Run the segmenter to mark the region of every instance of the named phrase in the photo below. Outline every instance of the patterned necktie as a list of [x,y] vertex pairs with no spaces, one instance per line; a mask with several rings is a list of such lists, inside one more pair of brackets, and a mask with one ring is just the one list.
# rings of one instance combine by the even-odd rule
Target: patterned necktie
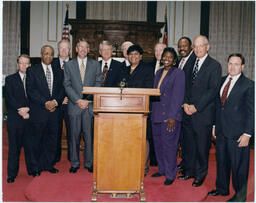
[[80,66],[80,72],[82,83],[84,82],[85,68],[85,66],[83,60],[82,61],[82,62]]
[[103,68],[103,75],[102,86],[104,86],[104,84],[108,70],[108,66],[106,62]]
[[185,58],[183,57],[179,65],[179,69],[183,70],[183,67],[185,62]]
[[64,66],[66,62],[64,60],[63,63],[61,67],[62,70],[64,70]]
[[193,84],[197,76],[197,74],[199,70],[198,67],[199,69],[199,60],[198,58],[195,64],[194,69],[192,76],[192,84]]
[[222,106],[224,105],[227,98],[229,88],[231,83],[232,77],[230,77],[228,82],[225,86],[223,90],[221,98],[221,102]]
[[50,93],[51,96],[52,94],[51,80],[51,73],[48,66],[46,68],[46,78],[48,86]]
[[22,80],[24,88],[25,95],[27,98],[26,87],[26,76],[25,74]]

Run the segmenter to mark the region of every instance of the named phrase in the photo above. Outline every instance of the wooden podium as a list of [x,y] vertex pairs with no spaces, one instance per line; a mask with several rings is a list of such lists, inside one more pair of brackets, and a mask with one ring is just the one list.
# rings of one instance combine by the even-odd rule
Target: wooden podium
[[161,92],[157,89],[125,88],[121,90],[120,88],[94,87],[83,87],[83,94],[94,94],[94,100],[93,108],[94,114],[94,146],[93,151],[94,155],[93,166],[93,182],[92,201],[97,201],[97,193],[111,193],[113,198],[121,194],[129,196],[134,193],[139,193],[140,197],[140,201],[146,201],[144,190],[144,176],[146,141],[146,125],[147,115],[149,112],[149,95],[159,96]]

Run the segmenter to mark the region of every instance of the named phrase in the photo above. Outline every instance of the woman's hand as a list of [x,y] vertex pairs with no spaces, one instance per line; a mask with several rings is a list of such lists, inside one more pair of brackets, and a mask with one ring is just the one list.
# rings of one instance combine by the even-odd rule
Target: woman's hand
[[174,131],[175,127],[175,120],[174,120],[170,118],[169,118],[163,122],[167,122],[167,126],[166,130],[170,132]]

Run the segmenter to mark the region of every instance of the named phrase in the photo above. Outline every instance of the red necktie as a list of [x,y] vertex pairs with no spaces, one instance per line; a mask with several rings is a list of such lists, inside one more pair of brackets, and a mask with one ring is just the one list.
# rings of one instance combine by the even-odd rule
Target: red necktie
[[222,106],[224,105],[227,98],[229,88],[231,83],[232,77],[230,77],[228,82],[225,86],[223,90],[221,98],[221,102]]

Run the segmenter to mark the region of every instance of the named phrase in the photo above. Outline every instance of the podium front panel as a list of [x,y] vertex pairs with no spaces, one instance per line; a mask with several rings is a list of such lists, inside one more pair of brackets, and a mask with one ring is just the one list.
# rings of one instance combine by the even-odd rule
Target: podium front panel
[[96,170],[96,177],[97,191],[139,191],[144,178],[145,151],[146,131],[146,117],[142,114],[111,113],[110,113],[100,113],[95,116],[95,138],[94,147],[96,158],[95,156]]

